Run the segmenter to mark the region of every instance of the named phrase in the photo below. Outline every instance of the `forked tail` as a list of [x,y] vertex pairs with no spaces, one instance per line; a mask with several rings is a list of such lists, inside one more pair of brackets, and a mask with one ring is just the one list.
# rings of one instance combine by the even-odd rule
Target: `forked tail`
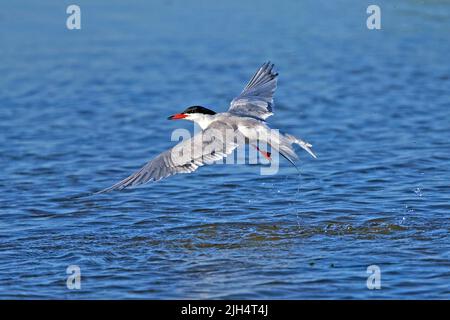
[[312,146],[311,144],[304,141],[293,136],[289,134],[285,134],[284,136],[289,140],[291,144],[296,144],[298,145],[310,154],[312,157],[317,158],[317,157],[312,150]]

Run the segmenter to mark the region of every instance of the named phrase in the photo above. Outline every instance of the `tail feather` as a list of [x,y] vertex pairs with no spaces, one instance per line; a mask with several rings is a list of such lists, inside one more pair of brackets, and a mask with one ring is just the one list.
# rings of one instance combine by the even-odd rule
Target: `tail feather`
[[277,141],[280,143],[270,143],[271,148],[277,151],[281,156],[287,160],[299,171],[298,167],[295,163],[296,160],[298,160],[298,157],[295,152],[292,148],[289,142],[287,142],[280,134],[281,141]]
[[271,135],[269,144],[270,144],[272,149],[276,150],[279,154],[287,160],[298,170],[299,170],[295,163],[296,160],[298,160],[298,157],[292,145],[295,144],[299,145],[302,148],[309,153],[312,157],[317,158],[317,157],[311,149],[312,145],[308,143],[289,134],[278,134],[274,135]]
[[291,144],[296,144],[298,145],[310,154],[312,157],[317,158],[317,157],[311,148],[312,146],[311,144],[304,141],[293,136],[289,134],[285,134],[284,136],[289,140]]

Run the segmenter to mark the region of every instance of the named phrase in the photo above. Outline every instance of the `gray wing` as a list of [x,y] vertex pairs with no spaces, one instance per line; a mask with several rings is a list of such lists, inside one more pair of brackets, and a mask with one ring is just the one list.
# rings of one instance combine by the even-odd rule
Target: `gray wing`
[[276,89],[278,73],[272,71],[274,65],[269,62],[265,62],[253,76],[239,96],[233,99],[228,112],[240,115],[254,117],[262,119],[265,119],[273,114],[273,96]]
[[238,145],[235,138],[230,135],[227,137],[225,132],[236,134],[234,130],[226,124],[222,122],[214,122],[208,128],[189,139],[183,141],[172,148],[158,155],[139,170],[130,176],[108,188],[107,188],[96,193],[103,193],[115,190],[121,190],[125,188],[140,185],[152,181],[157,181],[175,174],[182,173],[190,173],[196,170],[197,168],[206,164],[211,164],[216,161],[224,158],[234,150]]

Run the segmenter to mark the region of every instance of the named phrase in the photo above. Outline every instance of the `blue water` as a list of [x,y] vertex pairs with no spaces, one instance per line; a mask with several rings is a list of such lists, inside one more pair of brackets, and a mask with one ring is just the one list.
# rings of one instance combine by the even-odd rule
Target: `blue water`
[[[445,1],[375,1],[382,9],[382,30],[367,30],[366,23],[368,1],[251,1],[188,1],[19,1],[1,2],[0,8],[0,298],[104,299],[109,298],[204,298],[311,299],[450,298],[450,89],[450,3]],[[141,188],[97,196],[76,198],[106,187],[127,176],[157,154],[175,144],[169,138],[175,128],[193,129],[191,122],[167,121],[166,117],[196,103],[224,111],[257,67],[268,58],[274,62],[280,75],[274,116],[269,119],[270,125],[310,141],[319,157],[316,161],[300,150],[300,175],[285,161],[277,175],[261,177],[258,165],[222,165],[203,167],[193,175],[181,175]],[[66,6],[76,2],[82,10],[82,30],[66,29]],[[66,286],[66,267],[77,264],[81,270],[81,290],[69,290]],[[381,290],[369,290],[366,285],[369,265],[377,265],[381,272]]]

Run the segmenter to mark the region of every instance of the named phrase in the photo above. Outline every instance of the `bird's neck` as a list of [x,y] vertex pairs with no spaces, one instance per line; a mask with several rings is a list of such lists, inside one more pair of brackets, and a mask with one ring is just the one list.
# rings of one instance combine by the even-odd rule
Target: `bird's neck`
[[215,115],[203,114],[196,114],[192,116],[194,117],[190,117],[192,121],[198,124],[202,130],[206,129],[214,119],[215,117]]

